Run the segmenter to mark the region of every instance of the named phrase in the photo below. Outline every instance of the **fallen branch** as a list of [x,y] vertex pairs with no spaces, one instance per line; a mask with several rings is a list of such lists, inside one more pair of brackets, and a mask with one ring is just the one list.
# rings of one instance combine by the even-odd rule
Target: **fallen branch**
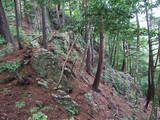
[[65,67],[68,60],[70,54],[72,50],[75,43],[75,40],[74,40],[66,56],[65,62],[64,63],[62,67],[62,70],[60,76],[59,81],[57,85],[57,89],[62,81],[62,79]]

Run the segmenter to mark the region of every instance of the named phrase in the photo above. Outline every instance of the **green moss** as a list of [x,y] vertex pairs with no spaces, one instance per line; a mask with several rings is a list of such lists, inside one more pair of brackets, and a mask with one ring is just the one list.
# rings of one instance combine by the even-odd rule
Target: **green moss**
[[55,95],[53,97],[55,101],[59,104],[71,115],[78,115],[79,113],[80,108],[76,103],[76,102],[72,100],[69,96],[63,96],[57,95],[59,96]]
[[68,61],[73,63],[76,59],[78,55],[76,51],[73,51],[70,56],[68,60]]
[[34,107],[30,109],[30,112],[33,113],[40,111],[47,111],[54,110],[54,108],[50,106],[45,106],[41,108],[39,107]]
[[21,109],[21,108],[25,107],[25,102],[23,101],[17,101],[15,104],[17,108]]
[[8,61],[8,62],[0,64],[0,73],[7,71],[12,72],[16,71],[21,65],[20,61]]
[[41,109],[38,107],[34,107],[30,109],[30,112],[33,113],[37,112]]
[[36,112],[38,113],[34,113],[31,118],[30,116],[28,119],[29,120],[48,120],[47,114],[46,116],[45,114],[41,112]]
[[72,117],[73,118],[68,118],[64,120],[76,120],[76,119]]

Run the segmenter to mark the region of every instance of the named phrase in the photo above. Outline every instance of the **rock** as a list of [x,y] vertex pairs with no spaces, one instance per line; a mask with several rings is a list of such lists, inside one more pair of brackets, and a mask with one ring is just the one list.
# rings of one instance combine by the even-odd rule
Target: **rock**
[[124,96],[132,102],[133,99],[134,101],[135,93],[136,93],[140,96],[141,93],[138,91],[138,87],[135,90],[135,86],[137,86],[139,86],[134,83],[134,79],[130,74],[116,71],[113,69],[109,67],[108,66],[106,71],[105,69],[105,73],[104,71],[102,78],[104,83],[110,84],[115,88],[115,92],[113,89],[112,93],[113,91],[113,94],[117,92],[118,93]]
[[51,43],[52,41],[54,45],[52,46],[50,46],[50,50],[54,53],[62,55],[66,55],[68,53],[66,53],[68,49],[69,45],[70,47],[70,42],[69,33],[65,32],[66,33],[62,33],[56,32],[54,36],[50,39],[51,41]]
[[68,43],[69,41],[69,36],[67,32],[63,33],[61,33],[57,32],[54,36],[54,39],[60,39],[64,41],[65,39]]
[[[51,23],[52,24],[54,28],[58,30],[61,26],[59,24],[59,20],[57,18],[57,14],[56,9],[52,9],[49,11],[49,15]],[[61,22],[62,20],[62,15],[64,20],[64,25],[69,25],[70,23],[70,26],[73,22],[72,19],[60,10],[59,13],[59,18]]]
[[44,108],[44,103],[41,101],[37,100],[35,103],[36,107],[42,108],[43,106]]
[[14,47],[11,45],[7,45],[7,46],[0,50],[0,59],[8,55],[9,54],[13,53],[14,51]]
[[53,100],[55,100],[55,102],[62,106],[69,114],[74,115],[78,115],[79,113],[80,108],[77,103],[73,100],[72,99],[69,95],[63,96],[55,94],[52,94]]
[[[33,53],[33,57],[31,59],[31,64],[33,68],[37,72],[43,77],[47,80],[45,81],[49,83],[51,82],[51,80],[55,83],[57,83],[59,80],[60,75],[61,71],[61,69],[58,64],[58,60],[57,56],[52,53],[49,51],[45,49],[42,48],[38,50]],[[62,78],[62,83],[61,83],[64,88],[67,89],[72,89],[71,79],[72,80],[74,78],[70,77],[70,79],[68,76],[67,78],[65,74],[64,74]],[[50,81],[47,81],[48,80]]]
[[48,85],[47,81],[43,80],[45,79],[38,78],[36,79],[37,81],[38,86],[39,86],[46,90],[47,88],[48,90]]
[[[31,59],[31,64],[34,69],[43,76],[49,78],[47,79],[52,79],[52,78],[56,80],[57,80],[57,77],[59,77],[55,75],[61,71],[56,71],[60,69],[55,69],[58,67],[57,63],[58,65],[58,60],[56,58],[56,56],[55,56],[50,52],[48,50],[41,48],[43,49],[40,49],[36,51],[33,53],[33,57]],[[52,74],[53,72],[53,76]]]
[[96,104],[93,97],[91,93],[85,93],[84,95],[87,100],[91,105],[96,106],[98,105]]
[[39,48],[40,46],[40,45],[37,40],[34,40],[30,42],[31,46],[34,48]]
[[68,94],[64,91],[62,90],[61,90],[57,90],[58,94],[64,96]]

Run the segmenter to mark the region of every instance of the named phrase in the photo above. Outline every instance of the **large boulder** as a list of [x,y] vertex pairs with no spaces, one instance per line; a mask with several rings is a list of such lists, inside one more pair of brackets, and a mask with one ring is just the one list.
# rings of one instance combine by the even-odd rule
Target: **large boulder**
[[[58,64],[58,56],[55,55],[49,51],[45,49],[42,48],[38,50],[33,53],[33,56],[31,60],[31,64],[33,68],[34,69],[43,77],[45,78],[47,82],[51,82],[56,83],[59,81],[60,74],[61,72],[61,68]],[[72,77],[68,77],[68,76],[67,74],[67,78],[65,74],[64,74],[62,78],[62,86],[68,89],[72,89],[72,86],[70,81],[72,80]]]
[[136,94],[140,96],[141,94],[138,88],[140,87],[135,83],[135,82],[134,78],[128,73],[126,73],[113,70],[115,69],[109,68],[107,70],[103,72],[102,79],[104,83],[111,84],[115,89],[114,93],[116,93],[116,92],[124,96],[126,97],[124,98],[126,98],[132,102],[133,100],[134,102],[134,99],[136,95]]

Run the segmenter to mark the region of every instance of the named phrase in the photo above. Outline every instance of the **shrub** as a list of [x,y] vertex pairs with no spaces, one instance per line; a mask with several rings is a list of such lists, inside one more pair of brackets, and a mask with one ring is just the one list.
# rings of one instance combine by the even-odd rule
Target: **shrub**
[[13,72],[17,70],[21,65],[20,61],[8,61],[8,62],[0,64],[0,73],[4,72],[5,71],[9,71]]

